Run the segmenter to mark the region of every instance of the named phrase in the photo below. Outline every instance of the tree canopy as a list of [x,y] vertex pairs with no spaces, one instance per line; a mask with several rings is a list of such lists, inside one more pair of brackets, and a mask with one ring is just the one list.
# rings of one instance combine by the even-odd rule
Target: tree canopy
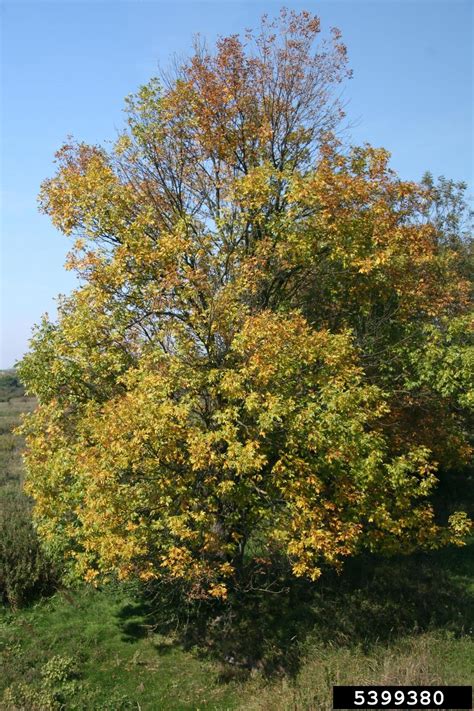
[[19,373],[40,404],[22,426],[27,436],[27,487],[34,499],[37,525],[46,543],[89,581],[104,575],[185,581],[192,595],[223,597],[252,568],[283,559],[294,574],[316,580],[325,564],[336,565],[361,550],[406,551],[461,541],[470,526],[465,512],[454,511],[446,522],[438,520],[431,497],[441,475],[466,464],[472,453],[469,435],[474,357],[469,326],[471,274],[462,185],[426,176],[420,183],[401,180],[390,168],[388,151],[369,146],[349,147],[336,138],[343,112],[339,97],[342,82],[351,75],[339,30],[322,39],[318,17],[283,10],[275,21],[264,17],[259,32],[220,39],[212,51],[202,44],[168,76],[152,80],[127,100],[128,124],[111,149],[71,141],[57,153],[58,172],[41,186],[40,205],[60,230],[75,239],[67,266],[79,273],[80,287],[60,302],[57,322],[45,319],[35,332]]

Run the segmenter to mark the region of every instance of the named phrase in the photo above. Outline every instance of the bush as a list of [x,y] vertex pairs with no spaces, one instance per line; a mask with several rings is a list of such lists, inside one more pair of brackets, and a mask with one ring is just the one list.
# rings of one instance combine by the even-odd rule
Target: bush
[[57,572],[52,563],[41,549],[38,538],[31,519],[31,509],[29,501],[21,491],[11,490],[5,490],[1,492],[0,505],[0,595],[3,601],[14,607],[18,607],[37,595],[52,590],[58,578]]
[[19,682],[6,689],[3,700],[4,706],[8,711],[58,711],[64,708],[65,701],[74,696],[78,689],[78,683],[75,679],[77,672],[73,659],[69,657],[62,657],[58,655],[47,661],[41,669],[42,682],[37,686]]

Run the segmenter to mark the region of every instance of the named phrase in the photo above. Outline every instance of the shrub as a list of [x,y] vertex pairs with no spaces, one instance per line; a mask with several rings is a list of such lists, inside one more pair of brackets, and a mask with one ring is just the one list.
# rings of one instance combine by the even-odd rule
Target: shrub
[[3,601],[14,607],[19,607],[37,594],[44,593],[52,589],[58,577],[56,570],[40,546],[38,538],[31,519],[31,507],[29,501],[21,491],[11,490],[5,490],[1,492],[0,505],[0,595]]
[[42,680],[39,686],[22,682],[16,683],[6,689],[3,699],[3,707],[9,711],[58,711],[64,708],[66,700],[73,697],[78,689],[78,683],[75,678],[77,674],[73,658],[56,655],[46,662],[41,669]]

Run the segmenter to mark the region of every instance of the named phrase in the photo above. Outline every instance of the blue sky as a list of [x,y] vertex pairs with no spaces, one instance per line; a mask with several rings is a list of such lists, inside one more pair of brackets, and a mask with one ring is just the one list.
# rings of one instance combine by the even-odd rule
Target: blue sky
[[342,30],[354,76],[345,89],[352,142],[381,145],[392,151],[392,165],[406,179],[419,179],[425,170],[468,182],[472,194],[473,178],[473,2],[461,0],[334,0],[323,2],[262,2],[229,0],[189,1],[116,0],[36,2],[5,0],[0,5],[2,33],[1,222],[1,368],[10,367],[26,351],[31,328],[44,311],[54,315],[56,294],[69,292],[76,284],[75,277],[62,268],[69,244],[37,210],[36,199],[41,181],[54,173],[53,155],[69,134],[92,144],[112,139],[123,123],[123,98],[157,72],[158,63],[165,66],[172,52],[189,53],[193,34],[199,33],[211,40],[256,25],[262,13],[276,14],[282,4],[294,9],[308,9],[320,16],[323,30],[335,25]]

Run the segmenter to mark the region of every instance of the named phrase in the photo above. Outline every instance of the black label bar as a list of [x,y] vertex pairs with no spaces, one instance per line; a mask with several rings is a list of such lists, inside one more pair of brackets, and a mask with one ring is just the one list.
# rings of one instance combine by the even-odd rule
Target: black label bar
[[472,709],[472,686],[333,686],[333,709],[361,709],[365,711],[369,709],[399,709],[405,711],[409,709],[419,710],[424,709],[440,709],[458,711]]

